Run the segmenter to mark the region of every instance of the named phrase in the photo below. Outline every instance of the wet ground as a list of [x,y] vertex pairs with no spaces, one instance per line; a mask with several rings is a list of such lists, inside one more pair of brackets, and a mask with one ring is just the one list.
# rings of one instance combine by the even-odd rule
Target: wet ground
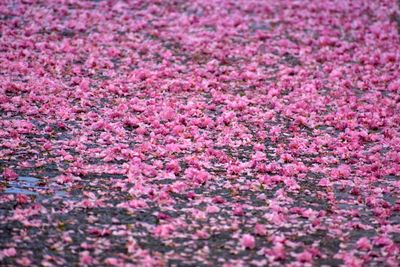
[[395,1],[256,1],[70,1],[8,1],[0,4],[0,79],[0,266],[399,266],[400,258],[400,116],[400,72],[399,11]]

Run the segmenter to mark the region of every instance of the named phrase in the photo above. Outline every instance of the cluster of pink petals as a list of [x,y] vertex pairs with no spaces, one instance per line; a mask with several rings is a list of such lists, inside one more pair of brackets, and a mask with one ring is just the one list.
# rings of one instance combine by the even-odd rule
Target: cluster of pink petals
[[395,266],[400,265],[400,10],[395,0],[314,0],[249,1],[245,0],[143,1],[14,0],[0,2],[0,266],[9,266]]

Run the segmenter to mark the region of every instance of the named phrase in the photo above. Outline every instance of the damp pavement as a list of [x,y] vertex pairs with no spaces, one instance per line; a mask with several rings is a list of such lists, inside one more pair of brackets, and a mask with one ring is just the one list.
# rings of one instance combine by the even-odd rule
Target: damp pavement
[[233,1],[227,0],[175,1],[116,1],[35,0],[31,1],[1,1],[0,7],[0,266],[350,266],[399,266],[400,258],[400,79],[400,16],[398,3],[394,0],[312,1]]

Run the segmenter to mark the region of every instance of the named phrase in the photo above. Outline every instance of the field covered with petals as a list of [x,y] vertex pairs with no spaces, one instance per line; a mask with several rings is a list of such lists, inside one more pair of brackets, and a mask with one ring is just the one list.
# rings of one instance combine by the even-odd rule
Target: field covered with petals
[[350,266],[400,266],[400,15],[398,3],[393,0],[307,0],[257,1],[237,0],[149,1],[3,0],[0,4],[0,266]]

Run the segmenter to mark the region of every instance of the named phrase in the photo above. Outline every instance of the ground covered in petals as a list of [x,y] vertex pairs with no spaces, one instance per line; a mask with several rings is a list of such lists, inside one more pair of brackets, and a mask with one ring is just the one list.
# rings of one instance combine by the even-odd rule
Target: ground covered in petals
[[0,0],[0,266],[7,266],[399,266],[400,257],[400,14],[395,0],[312,1],[182,0],[158,1]]

